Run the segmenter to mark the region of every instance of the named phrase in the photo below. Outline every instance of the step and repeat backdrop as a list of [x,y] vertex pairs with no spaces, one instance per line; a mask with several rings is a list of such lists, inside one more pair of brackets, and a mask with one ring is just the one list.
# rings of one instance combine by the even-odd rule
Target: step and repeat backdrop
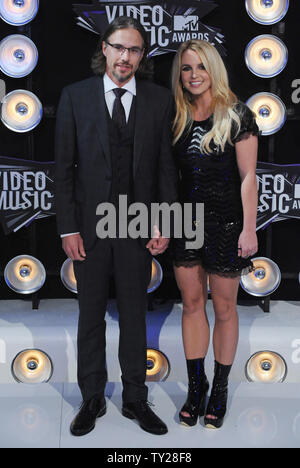
[[[149,58],[153,61],[155,82],[170,88],[170,70],[175,53],[181,43],[189,39],[202,39],[213,43],[222,55],[227,67],[232,89],[255,113],[261,131],[257,172],[259,196],[257,219],[259,250],[256,256],[254,273],[241,281],[239,299],[254,300],[267,297],[289,300],[300,300],[300,162],[299,141],[300,119],[300,79],[298,25],[300,14],[300,3],[295,0],[219,0],[113,1],[97,0],[78,3],[68,0],[14,0],[10,1],[0,0],[0,91],[1,111],[0,134],[0,271],[0,298],[30,297],[49,298],[72,297],[77,291],[71,262],[67,261],[56,231],[54,185],[54,133],[57,104],[63,87],[92,75],[90,64],[103,30],[117,16],[125,15],[137,18],[148,32],[150,44]],[[161,299],[180,298],[173,274],[170,251],[153,261],[153,275],[148,294]],[[114,296],[113,284],[110,295]]]

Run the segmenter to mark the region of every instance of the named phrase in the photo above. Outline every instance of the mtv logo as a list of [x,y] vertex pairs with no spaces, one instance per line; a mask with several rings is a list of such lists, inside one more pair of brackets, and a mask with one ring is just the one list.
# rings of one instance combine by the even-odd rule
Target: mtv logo
[[199,17],[197,16],[183,16],[175,15],[174,18],[174,30],[179,31],[198,31],[198,23]]
[[295,184],[294,189],[294,198],[300,198],[300,184]]

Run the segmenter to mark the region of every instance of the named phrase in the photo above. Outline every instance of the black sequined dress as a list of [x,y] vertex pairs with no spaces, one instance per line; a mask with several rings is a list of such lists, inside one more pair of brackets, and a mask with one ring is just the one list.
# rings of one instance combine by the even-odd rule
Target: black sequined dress
[[[181,203],[204,203],[204,243],[201,249],[185,249],[186,241],[191,240],[184,237],[180,239],[172,239],[174,265],[190,267],[200,263],[207,272],[227,277],[239,276],[244,269],[243,274],[252,270],[253,266],[249,258],[238,257],[238,241],[243,225],[243,210],[241,196],[241,182],[236,159],[235,147],[227,143],[223,152],[218,151],[212,144],[213,153],[209,154],[201,154],[199,147],[200,140],[212,128],[212,116],[204,121],[194,121],[191,132],[183,134],[175,146],[175,157],[181,173],[180,196]],[[237,136],[233,125],[231,136],[233,144],[252,135],[258,135],[259,131],[252,112],[245,104],[239,103],[235,109],[241,120],[241,127]],[[197,219],[193,218],[193,223],[198,223]]]

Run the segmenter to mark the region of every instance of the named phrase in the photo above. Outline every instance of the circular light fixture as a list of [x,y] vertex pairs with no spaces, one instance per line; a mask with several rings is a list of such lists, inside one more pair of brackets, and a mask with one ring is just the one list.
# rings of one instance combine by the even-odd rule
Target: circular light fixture
[[284,104],[279,97],[271,93],[265,92],[266,93],[258,93],[252,96],[246,103],[251,110],[255,113],[256,118],[256,122],[260,130],[262,135],[266,136],[271,135],[275,133],[281,129],[284,124],[286,120],[286,108]]
[[251,382],[276,383],[280,383],[284,381],[286,377],[287,373],[287,366],[283,358],[277,353],[270,351],[260,351],[251,356],[246,365],[246,375],[247,379]]
[[38,11],[39,5],[39,0],[1,0],[0,5],[0,17],[7,23],[14,26],[21,26],[26,24],[33,20],[36,15]]
[[272,410],[265,404],[262,406],[251,406],[245,405],[245,410],[239,415],[237,423],[237,431],[241,434],[243,439],[247,444],[247,446],[251,445],[256,448],[269,446],[271,441],[278,435],[278,423],[277,418]]
[[62,282],[67,289],[73,293],[77,294],[77,283],[74,271],[73,261],[69,258],[67,259],[66,259],[61,268],[60,274]]
[[32,384],[44,383],[49,381],[52,375],[53,371],[53,366],[51,360],[48,355],[44,352],[40,350],[34,349],[30,349],[21,351],[15,358],[12,364],[12,372],[13,376],[17,382],[21,383]]
[[41,262],[32,256],[25,255],[21,255],[12,259],[7,265],[4,272],[4,277],[7,284],[13,291],[22,294],[32,294],[39,290],[44,284],[46,277],[45,269]]
[[148,286],[147,293],[150,293],[156,290],[160,285],[162,281],[163,277],[163,272],[160,264],[157,260],[153,258],[152,261],[152,274],[150,283]]
[[254,75],[264,78],[270,78],[275,76],[282,72],[287,63],[288,53],[286,46],[280,39],[272,35],[260,35],[253,39],[247,46],[245,52],[245,61],[248,68]]
[[[60,273],[61,279],[65,287],[77,295],[77,283],[76,278],[74,272],[73,263],[71,259],[67,259],[63,264]],[[161,283],[163,276],[162,269],[159,263],[156,259],[152,259],[152,274],[150,283],[148,286],[147,293],[150,293],[157,289]]]
[[20,78],[26,76],[32,72],[36,65],[38,60],[38,51],[32,40],[25,36],[16,34],[8,36],[0,42],[0,70],[8,76],[15,78]]
[[168,360],[165,354],[155,349],[147,348],[147,366],[146,381],[153,381],[157,382],[160,381],[164,381],[168,378],[170,371],[170,365]]
[[245,4],[248,15],[257,23],[267,25],[271,25],[281,21],[286,14],[289,7],[289,0],[245,0]]
[[1,115],[1,119],[4,125],[11,130],[20,133],[31,131],[40,123],[43,114],[42,105],[38,98],[31,92],[24,90],[15,90],[6,95],[2,100]]
[[269,259],[264,257],[258,257],[251,260],[254,266],[254,271],[245,275],[242,274],[241,277],[240,283],[242,287],[245,291],[251,295],[255,296],[260,297],[266,296],[272,294],[278,287],[281,281],[281,275],[280,270],[276,263]]

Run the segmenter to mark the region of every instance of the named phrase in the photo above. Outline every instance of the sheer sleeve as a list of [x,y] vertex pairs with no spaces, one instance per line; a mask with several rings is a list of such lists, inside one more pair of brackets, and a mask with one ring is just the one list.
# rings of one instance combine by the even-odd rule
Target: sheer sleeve
[[248,106],[240,102],[239,102],[235,109],[236,113],[239,115],[241,123],[240,130],[236,136],[236,132],[233,132],[232,140],[234,144],[235,143],[248,138],[252,135],[259,136],[260,132],[258,127],[256,123],[255,116]]

